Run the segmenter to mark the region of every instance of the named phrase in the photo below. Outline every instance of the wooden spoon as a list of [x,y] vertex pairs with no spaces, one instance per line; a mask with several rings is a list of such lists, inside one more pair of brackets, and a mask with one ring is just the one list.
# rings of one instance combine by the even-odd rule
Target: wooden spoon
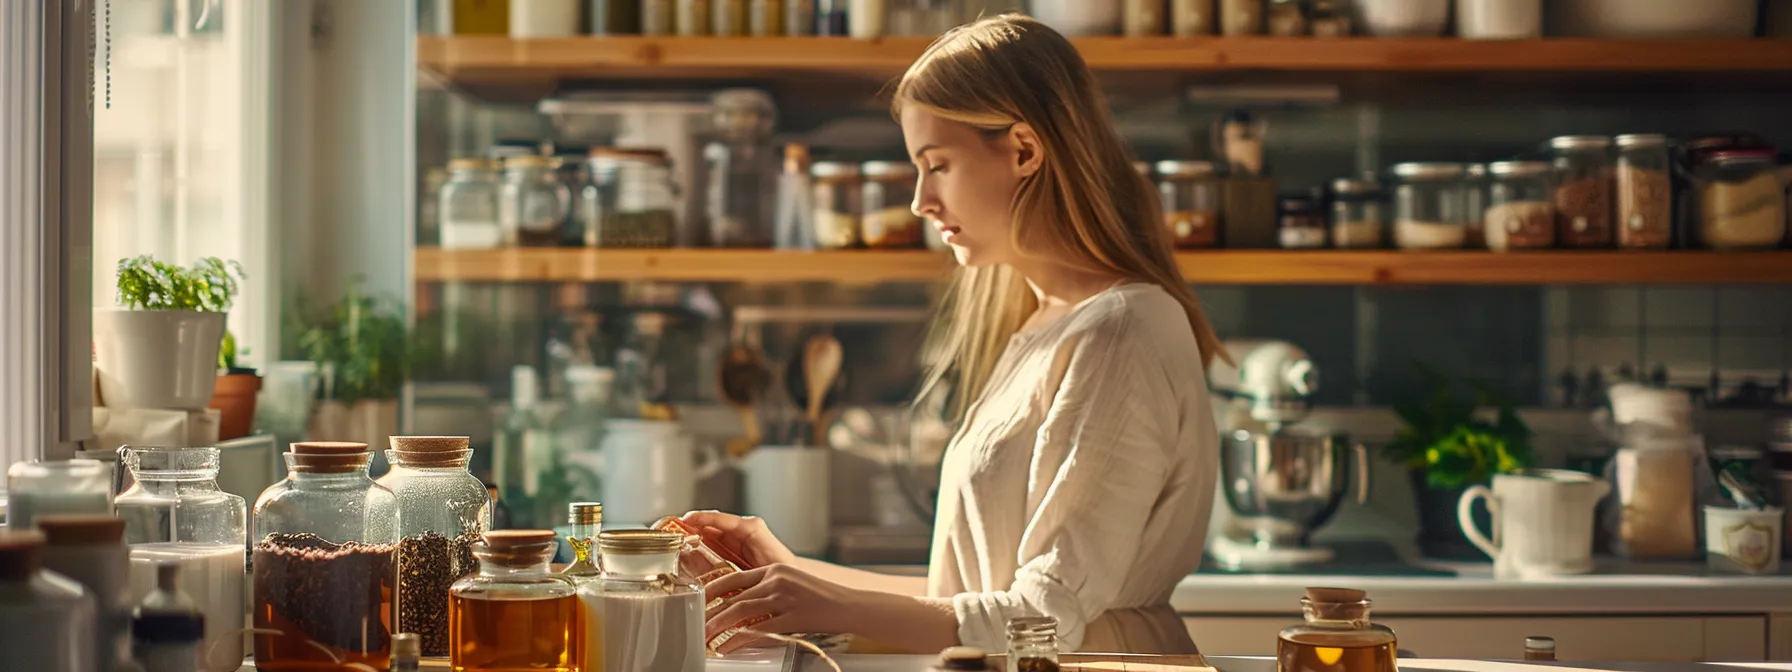
[[843,362],[843,351],[840,342],[830,334],[816,334],[806,341],[803,354],[804,379],[807,395],[806,415],[811,425],[817,447],[826,445],[825,429],[822,422],[824,402],[840,373]]
[[745,434],[744,441],[729,444],[730,457],[739,458],[762,443],[763,431],[759,417],[759,407],[772,383],[772,374],[763,357],[757,349],[746,345],[736,345],[727,352],[723,359],[719,375],[719,389],[724,399],[736,410]]

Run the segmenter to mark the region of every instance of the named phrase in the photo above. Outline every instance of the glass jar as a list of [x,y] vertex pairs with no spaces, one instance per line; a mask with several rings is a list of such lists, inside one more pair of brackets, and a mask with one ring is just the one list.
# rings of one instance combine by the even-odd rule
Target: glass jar
[[114,474],[111,464],[91,459],[74,459],[57,461],[15,463],[8,470],[7,528],[18,530],[32,529],[36,518],[48,515],[110,515],[113,511],[112,485]]
[[609,531],[598,536],[604,563],[602,575],[581,585],[578,596],[583,604],[586,643],[584,670],[664,670],[668,672],[702,672],[705,668],[705,600],[701,584],[679,571],[678,555],[682,542],[681,534],[647,530]]
[[1307,19],[1300,0],[1270,0],[1266,15],[1267,33],[1272,36],[1290,37],[1307,35],[1308,30]]
[[499,200],[499,218],[503,243],[508,246],[555,246],[561,242],[563,227],[570,205],[571,192],[557,174],[557,162],[549,157],[537,155],[511,157],[504,161],[504,171]]
[[455,670],[536,670],[570,672],[581,668],[582,621],[576,587],[569,578],[552,573],[549,566],[557,545],[552,530],[506,530],[486,533],[484,541],[472,549],[480,564],[477,573],[457,580],[451,588],[450,612],[451,642],[450,663]]
[[1773,151],[1762,149],[1738,149],[1713,152],[1693,168],[1693,191],[1697,203],[1696,214],[1702,241],[1712,249],[1737,249],[1768,248],[1778,246],[1786,233],[1786,198]]
[[1348,0],[1312,0],[1308,12],[1309,31],[1313,37],[1347,37],[1353,34],[1353,21]]
[[673,183],[669,158],[663,150],[608,148],[592,148],[586,161],[590,174],[590,182],[580,193],[584,237],[583,244],[590,247],[611,248],[663,248],[672,246],[676,227],[677,190]]
[[158,564],[178,564],[186,591],[205,618],[206,669],[210,672],[228,672],[240,666],[244,653],[239,629],[243,628],[247,507],[243,498],[219,489],[220,450],[212,447],[172,448],[126,448],[121,449],[124,462],[134,480],[133,485],[117,497],[118,516],[126,522],[126,540],[130,547],[130,602],[135,605],[155,589]]
[[1008,672],[1046,672],[1058,669],[1059,657],[1056,633],[1057,619],[1047,616],[1034,617],[1021,617],[1010,619],[1007,624],[1008,648]]
[[712,18],[710,5],[713,0],[671,0],[675,5],[675,32],[679,37],[709,36],[712,26]]
[[1561,136],[1551,139],[1550,145],[1554,153],[1554,165],[1557,174],[1553,200],[1557,214],[1557,241],[1560,246],[1568,248],[1591,248],[1612,247],[1616,241],[1613,223],[1613,167],[1610,155],[1611,139],[1604,136]]
[[1484,218],[1488,203],[1488,173],[1486,164],[1467,164],[1465,168],[1464,189],[1464,212],[1466,232],[1465,246],[1471,248],[1481,248],[1484,244]]
[[819,161],[811,165],[813,212],[816,246],[822,249],[844,249],[858,246],[860,233],[860,214],[861,175],[858,166],[850,163],[827,161]]
[[786,0],[748,0],[748,34],[757,37],[782,36],[786,28],[783,14]]
[[1658,249],[1668,247],[1672,239],[1673,208],[1669,150],[1666,136],[1658,134],[1632,134],[1616,136],[1615,143],[1618,149],[1615,176],[1618,247],[1633,249]]
[[1319,203],[1307,196],[1289,196],[1281,199],[1278,204],[1279,216],[1278,237],[1280,245],[1283,249],[1320,249],[1325,246],[1327,226]]
[[1396,672],[1397,638],[1393,630],[1370,621],[1370,603],[1364,591],[1334,588],[1308,588],[1301,602],[1305,623],[1286,628],[1279,633],[1277,647],[1277,667],[1281,670],[1336,670],[1342,672]]
[[1159,191],[1165,225],[1170,232],[1173,244],[1178,248],[1213,248],[1219,245],[1219,184],[1213,163],[1203,161],[1161,161],[1156,164]]
[[669,36],[677,33],[678,25],[677,0],[639,0],[640,6],[641,35],[648,36]]
[[912,211],[918,172],[914,165],[904,162],[873,161],[862,164],[861,171],[863,175],[860,230],[860,241],[867,247],[875,249],[896,249],[921,247],[922,241],[921,219]]
[[652,4],[651,0],[645,3],[641,0],[589,0],[589,34],[594,36],[635,35],[641,32],[641,12],[644,4]]
[[1333,245],[1340,249],[1372,249],[1381,247],[1385,216],[1380,185],[1373,180],[1335,179],[1331,186],[1331,212],[1330,231]]
[[782,158],[770,140],[777,113],[770,96],[760,90],[732,89],[719,92],[711,98],[715,139],[705,145],[704,210],[711,243],[719,247],[768,247],[772,244],[776,185]]
[[450,161],[448,178],[439,191],[438,206],[440,245],[446,249],[489,249],[497,247],[503,242],[498,212],[499,184],[491,169],[490,162],[480,158],[463,158]]
[[96,621],[95,607],[82,585],[58,574],[40,569],[45,551],[45,540],[41,532],[22,528],[0,529],[0,651],[4,651],[8,669],[35,670],[98,670],[99,660],[94,641]]
[[817,0],[775,0],[783,4],[784,34],[790,36],[811,36],[816,34],[817,26]]
[[739,37],[748,35],[749,13],[747,0],[710,0],[712,12],[711,35],[723,37]]
[[567,540],[573,551],[574,560],[559,572],[578,583],[594,578],[601,573],[597,543],[601,531],[603,507],[599,502],[573,502],[568,505],[568,523],[571,527]]
[[1123,10],[1122,31],[1124,36],[1133,37],[1156,36],[1165,34],[1167,18],[1166,13],[1166,3],[1162,0],[1125,0]]
[[455,580],[475,570],[472,547],[490,527],[492,515],[491,499],[482,482],[467,471],[472,452],[469,437],[427,436],[392,436],[386,456],[392,468],[377,483],[391,491],[397,500],[399,528],[398,555],[398,591],[395,602],[398,631],[418,634],[425,656],[445,656],[449,654],[448,591]]
[[1216,0],[1218,4],[1221,34],[1227,36],[1237,36],[1260,35],[1264,33],[1264,8],[1265,0]]
[[359,664],[378,669],[389,661],[392,605],[396,574],[394,560],[398,538],[398,503],[392,492],[370,479],[367,468],[372,456],[365,443],[329,442],[297,442],[285,456],[289,476],[263,491],[254,506],[253,521],[256,542],[252,560],[254,651],[257,669],[275,671],[315,670],[325,666]]
[[1466,222],[1463,180],[1465,170],[1462,164],[1448,163],[1415,163],[1396,164],[1392,169],[1395,176],[1394,197],[1395,242],[1401,249],[1453,249],[1463,247],[1466,239]]
[[1214,35],[1216,24],[1216,0],[1171,0],[1171,33],[1181,37],[1194,36]]
[[1488,207],[1484,215],[1484,241],[1488,248],[1497,251],[1512,249],[1537,249],[1553,247],[1555,241],[1556,215],[1552,199],[1553,189],[1553,173],[1550,163],[1538,161],[1508,161],[1489,164],[1488,169],[1491,176]]

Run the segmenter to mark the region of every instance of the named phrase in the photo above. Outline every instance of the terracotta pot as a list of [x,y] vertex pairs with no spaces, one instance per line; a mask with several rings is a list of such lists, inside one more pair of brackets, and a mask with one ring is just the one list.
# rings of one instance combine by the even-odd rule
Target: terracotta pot
[[209,407],[220,411],[219,430],[219,441],[225,441],[247,436],[253,431],[253,423],[258,396],[263,381],[259,375],[239,373],[217,376],[213,395]]

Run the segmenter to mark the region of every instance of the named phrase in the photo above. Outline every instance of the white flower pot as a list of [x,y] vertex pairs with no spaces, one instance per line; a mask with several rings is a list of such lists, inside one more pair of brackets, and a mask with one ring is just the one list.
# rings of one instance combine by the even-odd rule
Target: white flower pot
[[214,392],[221,340],[225,331],[226,314],[213,312],[113,309],[96,310],[93,324],[95,359],[101,397],[105,406],[113,408],[136,408],[201,410],[208,407]]

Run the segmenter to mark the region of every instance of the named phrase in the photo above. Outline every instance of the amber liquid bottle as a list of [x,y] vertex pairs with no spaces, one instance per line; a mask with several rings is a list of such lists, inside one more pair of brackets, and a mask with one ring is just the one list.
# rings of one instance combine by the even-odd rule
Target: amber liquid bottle
[[549,564],[556,548],[554,532],[544,529],[487,532],[484,542],[473,547],[480,564],[478,573],[459,580],[450,591],[450,665],[455,672],[510,672],[524,670],[547,672],[577,672],[580,668],[582,623],[576,589],[569,578],[550,572]]
[[1277,654],[1278,672],[1396,672],[1397,639],[1393,631],[1370,622],[1370,602],[1363,591],[1332,588],[1308,588],[1302,602],[1305,622],[1282,630],[1278,638]]

